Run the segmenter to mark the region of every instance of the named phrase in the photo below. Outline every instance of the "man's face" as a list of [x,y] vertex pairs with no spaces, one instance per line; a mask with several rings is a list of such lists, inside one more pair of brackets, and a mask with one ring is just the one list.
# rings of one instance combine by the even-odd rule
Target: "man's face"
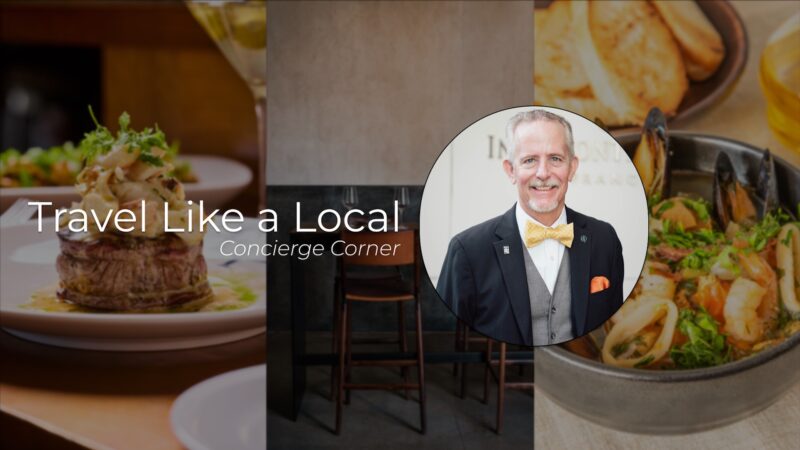
[[504,168],[511,181],[517,186],[520,205],[531,216],[548,225],[558,217],[564,204],[569,181],[573,179],[578,167],[577,157],[570,157],[565,140],[565,131],[560,123],[547,121],[520,123],[516,129],[516,151],[513,164],[504,160]]

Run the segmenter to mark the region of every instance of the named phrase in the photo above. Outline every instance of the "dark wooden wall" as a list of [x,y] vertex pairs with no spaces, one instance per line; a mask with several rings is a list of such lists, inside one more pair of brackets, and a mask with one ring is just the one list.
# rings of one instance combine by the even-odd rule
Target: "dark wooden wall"
[[[182,2],[91,2],[74,0],[65,2],[24,2],[0,3],[0,44],[32,44],[54,46],[83,46],[101,49],[102,109],[104,123],[114,130],[117,118],[122,111],[130,112],[133,126],[138,128],[158,123],[170,140],[180,140],[183,153],[227,156],[243,162],[255,171],[257,158],[257,136],[254,106],[250,91],[204,31],[194,19]],[[254,185],[230,206],[247,211],[255,210],[258,189]]]

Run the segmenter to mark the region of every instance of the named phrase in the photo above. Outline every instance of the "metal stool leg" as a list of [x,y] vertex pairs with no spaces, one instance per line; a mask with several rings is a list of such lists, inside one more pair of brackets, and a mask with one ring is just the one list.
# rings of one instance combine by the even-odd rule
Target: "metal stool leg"
[[[342,311],[342,304],[339,280],[338,277],[335,281],[333,314],[332,335],[332,353],[337,353],[339,348],[340,331],[339,328],[341,323]],[[336,378],[338,371],[336,367],[332,365],[331,369],[330,392],[330,400],[333,401],[335,399],[337,383]]]
[[[466,395],[467,387],[467,369],[470,365],[463,363],[459,364],[460,370],[460,388],[459,397],[463,399]],[[462,324],[462,328],[461,339],[462,339],[461,346],[461,351],[467,351],[469,347],[470,332],[469,328],[466,324]]]
[[[454,351],[457,352],[463,351],[462,348],[461,338],[462,336],[462,321],[457,319],[456,324],[455,336],[454,341]],[[453,365],[452,373],[454,377],[458,377],[460,368],[461,368],[461,364],[455,362]]]
[[506,343],[501,341],[500,346],[499,373],[498,396],[497,414],[496,433],[499,435],[502,431],[504,407],[504,403],[506,368]]
[[[398,302],[398,320],[399,332],[400,350],[404,353],[408,352],[407,336],[405,316],[404,302]],[[408,384],[410,379],[409,376],[409,370],[408,366],[402,366],[401,371],[405,383]],[[409,390],[405,388],[405,399],[409,400]]]
[[[346,385],[351,383],[352,359],[352,310],[353,305],[351,303],[350,305],[346,298],[344,301],[347,306],[344,311],[346,317],[343,323],[345,326],[346,334],[346,360],[345,381]],[[349,405],[350,404],[351,392],[350,388],[345,388],[345,399],[344,404]]]
[[492,374],[491,363],[492,365],[492,353],[493,341],[487,337],[487,343],[486,352],[485,356],[486,362],[484,369],[484,384],[483,403],[488,405],[489,385],[489,381]]
[[419,396],[420,412],[421,434],[426,434],[426,398],[425,389],[424,366],[423,333],[422,327],[420,301],[416,298],[415,303],[416,329],[417,353],[418,374],[419,382]]
[[341,323],[337,327],[339,331],[338,366],[338,377],[336,403],[336,410],[335,433],[340,435],[342,418],[342,407],[344,392],[345,368],[346,361],[345,354],[348,350],[346,344],[346,335],[348,316],[348,302],[344,300]]

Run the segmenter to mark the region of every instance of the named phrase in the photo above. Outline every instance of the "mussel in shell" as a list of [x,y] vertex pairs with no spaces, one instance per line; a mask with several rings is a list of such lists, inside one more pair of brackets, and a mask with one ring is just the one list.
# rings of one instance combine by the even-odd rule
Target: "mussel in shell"
[[667,198],[670,194],[670,157],[667,132],[666,119],[661,110],[653,107],[648,114],[643,129],[641,139],[634,154],[633,162],[641,178],[647,197]]
[[[760,162],[755,183],[741,182],[728,154],[720,151],[715,164],[713,194],[714,209],[718,222],[723,230],[727,229],[731,222],[741,225],[749,225],[764,218],[767,214],[781,208],[778,197],[774,160],[770,152],[766,150]],[[788,215],[792,215],[790,211],[785,211]]]
[[774,159],[768,148],[764,154],[760,163],[759,168],[755,194],[756,198],[760,200],[757,213],[759,218],[763,218],[767,213],[780,207],[779,202]]
[[751,224],[756,220],[757,216],[756,208],[750,193],[738,179],[735,169],[730,158],[726,152],[720,152],[717,158],[715,167],[713,193],[714,197],[713,201],[715,213],[722,230],[726,230],[731,222],[739,224]]

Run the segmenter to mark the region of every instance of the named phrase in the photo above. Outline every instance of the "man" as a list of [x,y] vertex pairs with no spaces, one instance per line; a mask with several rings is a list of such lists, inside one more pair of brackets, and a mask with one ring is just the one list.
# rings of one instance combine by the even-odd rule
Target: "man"
[[459,318],[485,336],[511,343],[532,346],[555,344],[579,337],[600,326],[621,306],[624,269],[621,244],[614,229],[607,223],[581,214],[565,206],[565,198],[569,182],[574,178],[579,162],[575,155],[571,125],[563,117],[545,110],[538,109],[519,113],[510,119],[507,129],[509,153],[502,166],[518,192],[518,203],[504,214],[461,232],[451,240],[437,286],[438,293]]

